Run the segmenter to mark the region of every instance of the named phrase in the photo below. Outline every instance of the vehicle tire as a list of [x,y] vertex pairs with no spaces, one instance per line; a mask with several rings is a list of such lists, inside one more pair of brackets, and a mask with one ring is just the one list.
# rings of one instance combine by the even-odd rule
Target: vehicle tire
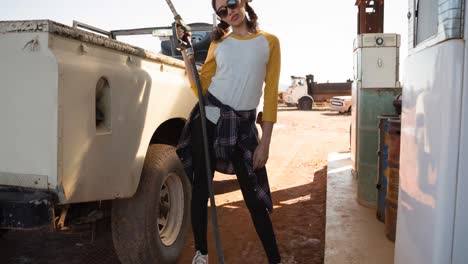
[[175,263],[183,248],[190,221],[191,184],[176,153],[174,147],[168,145],[154,144],[149,147],[145,160],[139,185],[134,196],[127,199],[115,200],[112,207],[112,235],[115,249],[120,261],[124,264],[151,263]]
[[301,110],[311,110],[312,108],[312,101],[311,99],[307,97],[304,97],[300,99],[299,102],[298,108]]

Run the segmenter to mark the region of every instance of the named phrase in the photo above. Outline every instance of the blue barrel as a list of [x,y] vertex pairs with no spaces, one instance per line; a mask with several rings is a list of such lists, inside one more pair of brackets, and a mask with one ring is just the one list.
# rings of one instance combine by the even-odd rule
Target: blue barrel
[[391,120],[399,119],[399,116],[395,115],[382,115],[378,116],[379,122],[378,129],[379,127],[378,140],[379,141],[378,148],[378,171],[376,189],[377,187],[377,211],[376,216],[379,221],[384,222],[385,218],[385,212],[387,193],[387,189],[389,173],[388,167],[389,149],[390,140],[389,135],[389,124]]

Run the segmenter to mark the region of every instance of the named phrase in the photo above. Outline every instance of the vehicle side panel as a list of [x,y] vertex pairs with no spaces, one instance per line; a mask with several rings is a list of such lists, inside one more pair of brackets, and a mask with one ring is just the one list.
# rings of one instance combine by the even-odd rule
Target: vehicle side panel
[[[147,149],[153,133],[161,123],[172,118],[187,118],[190,110],[195,103],[195,98],[192,94],[183,68],[152,61],[99,46],[53,35],[51,39],[51,49],[57,58],[59,64],[60,74],[59,88],[60,98],[59,112],[60,118],[59,126],[61,138],[60,137],[59,178],[60,202],[69,203],[129,197],[133,195],[139,183],[140,174]],[[106,126],[96,127],[96,88],[101,77],[108,81],[107,93],[105,122]]]
[[395,255],[395,263],[451,263],[452,245],[453,239],[457,174],[459,151],[461,105],[462,92],[464,49],[465,44],[463,40],[449,40],[439,44],[411,54],[406,60],[406,70],[403,93],[403,101],[400,160],[400,183]]
[[56,59],[48,48],[48,34],[43,32],[25,32],[12,34],[4,33],[5,29],[0,23],[0,124],[0,185],[33,188],[45,190],[49,189],[55,189],[57,182],[57,128],[58,118],[57,113],[58,97],[57,93],[58,79],[58,69]]

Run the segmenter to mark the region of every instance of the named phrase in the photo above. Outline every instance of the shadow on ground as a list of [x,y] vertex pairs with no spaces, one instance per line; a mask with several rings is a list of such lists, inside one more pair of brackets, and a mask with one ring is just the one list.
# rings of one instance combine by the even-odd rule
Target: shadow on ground
[[[275,207],[272,218],[281,255],[283,259],[282,263],[289,264],[299,263],[318,264],[323,263],[324,257],[326,194],[326,182],[327,168],[325,167],[314,173],[314,180],[308,184],[275,191],[272,194]],[[265,254],[252,223],[249,212],[242,200],[217,206],[217,211],[224,256],[226,263],[234,264],[249,263],[268,263]],[[177,264],[190,263],[194,251],[192,235],[190,230],[184,251]],[[214,237],[210,222],[208,236],[209,240],[210,262],[217,263]],[[233,185],[228,189],[239,189],[236,179],[223,184]],[[215,190],[221,182],[215,182]]]
[[2,238],[0,238],[0,252],[2,264],[57,264],[61,263],[74,264],[81,264],[86,263],[95,264],[115,264],[120,263],[114,250],[110,228],[110,221],[103,221],[97,226],[96,237],[93,242],[90,230],[82,232],[64,232],[58,233],[49,231],[48,229],[32,231],[10,231]]
[[[272,218],[280,251],[283,258],[283,263],[290,264],[299,263],[318,264],[323,263],[324,255],[326,195],[326,167],[314,172],[314,180],[307,184],[276,191],[272,194],[275,206]],[[0,240],[1,264],[80,264],[84,263],[109,264],[115,264],[120,263],[114,251],[110,229],[109,221],[104,221],[98,226],[95,240],[93,242],[90,231],[77,233],[72,232],[64,233],[54,233],[47,230],[27,231],[14,231],[6,233]],[[263,249],[253,227],[250,215],[243,201],[238,201],[218,206],[218,213],[221,236],[226,263],[233,264],[239,263],[248,264],[267,263]],[[214,185],[218,195],[238,190],[237,179],[222,181],[215,181]],[[184,252],[177,263],[183,264],[190,263],[193,255],[193,242],[190,230]],[[217,263],[213,236],[210,224],[209,231],[209,248],[213,252],[210,257],[210,262]],[[293,178],[291,184],[295,183]]]

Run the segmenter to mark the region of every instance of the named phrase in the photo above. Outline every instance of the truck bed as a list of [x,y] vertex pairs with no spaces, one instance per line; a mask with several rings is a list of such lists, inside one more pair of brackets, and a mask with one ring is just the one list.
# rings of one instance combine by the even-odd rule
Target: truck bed
[[0,185],[47,190],[56,193],[61,203],[92,201],[128,197],[132,196],[138,186],[140,174],[147,148],[156,130],[171,120],[185,120],[196,100],[190,90],[183,62],[167,56],[155,53],[93,33],[48,20],[29,21],[0,21],[0,82],[0,122],[2,126],[0,141]]

